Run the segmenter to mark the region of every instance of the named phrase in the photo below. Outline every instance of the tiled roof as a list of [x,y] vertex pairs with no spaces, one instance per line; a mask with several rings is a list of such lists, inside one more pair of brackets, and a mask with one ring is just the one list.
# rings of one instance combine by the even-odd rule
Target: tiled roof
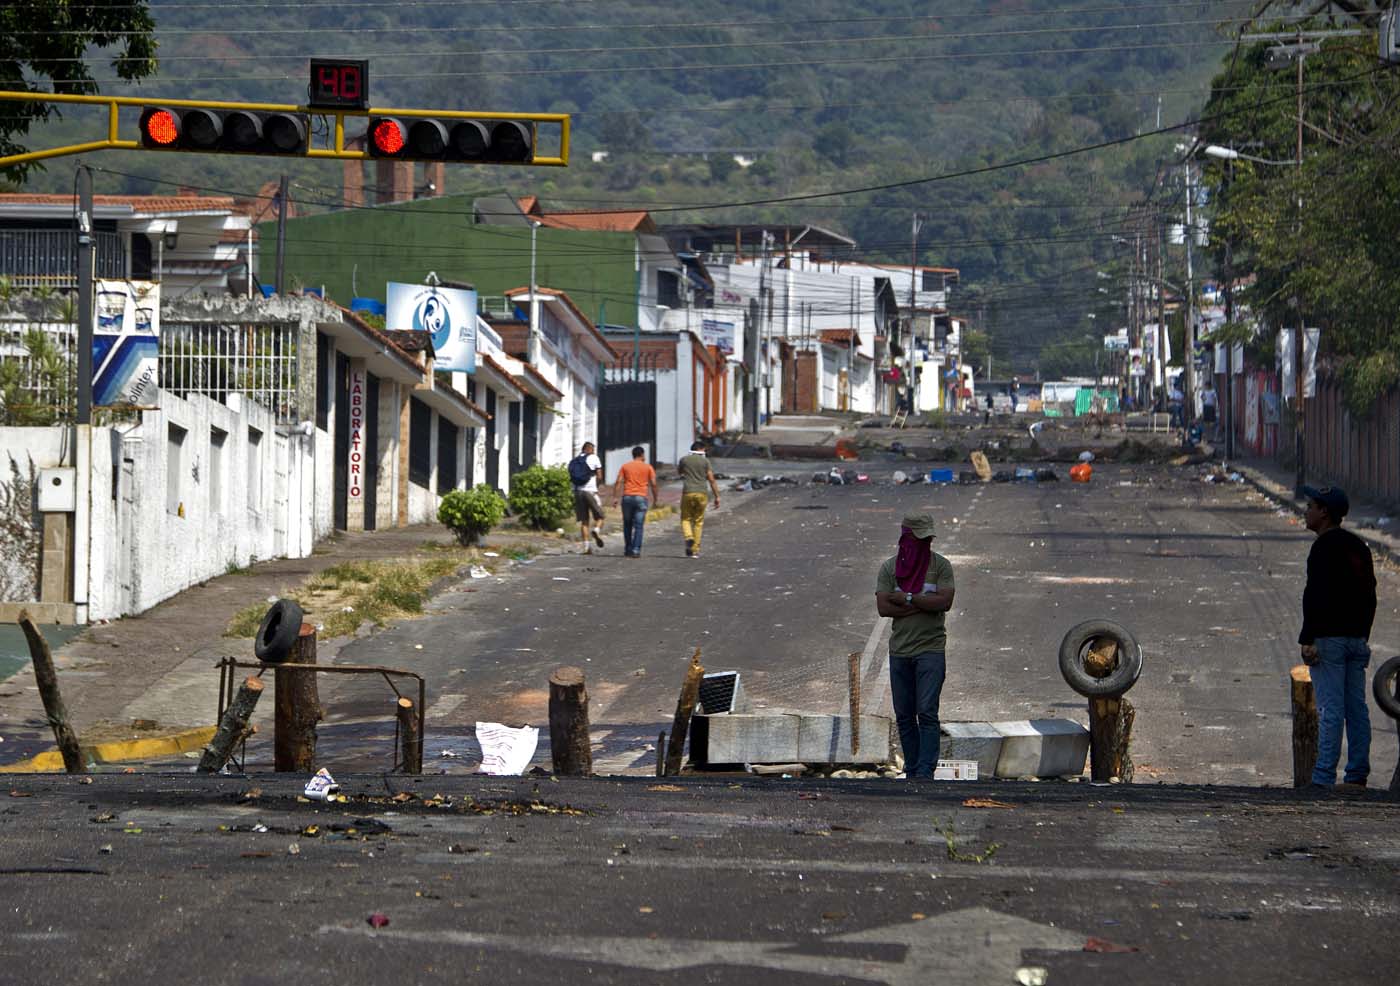
[[[202,212],[232,212],[236,209],[233,197],[174,196],[142,196],[94,195],[94,205],[98,207],[130,207],[136,215]],[[74,201],[73,195],[29,193],[0,194],[0,205],[10,205],[71,206]]]
[[548,381],[532,364],[522,361],[522,365],[524,372],[522,376],[531,378],[536,386],[546,389],[556,395],[555,399],[558,400],[564,396],[563,392]]
[[853,329],[821,329],[819,333],[821,341],[828,344],[858,346],[860,342],[858,332]]
[[648,211],[620,211],[616,212],[591,212],[535,213],[534,218],[547,227],[585,231],[631,232],[645,231],[650,232],[653,228]]
[[[575,315],[595,338],[612,354],[617,355],[604,335],[588,317],[579,309],[565,291],[537,286],[536,291],[541,294],[546,294],[562,301]],[[505,296],[514,300],[514,296],[522,293],[528,295],[530,291],[529,287],[521,287],[504,291]]]

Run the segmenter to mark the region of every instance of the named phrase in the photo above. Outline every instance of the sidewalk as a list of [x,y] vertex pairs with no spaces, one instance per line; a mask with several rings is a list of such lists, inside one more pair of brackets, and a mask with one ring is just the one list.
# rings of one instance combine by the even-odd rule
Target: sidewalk
[[[1369,544],[1374,553],[1394,563],[1400,563],[1400,518],[1385,506],[1353,498],[1345,525]],[[1293,471],[1267,459],[1237,459],[1230,460],[1228,468],[1239,473],[1253,486],[1268,498],[1281,506],[1301,516],[1306,510],[1307,502],[1293,498],[1295,478]]]

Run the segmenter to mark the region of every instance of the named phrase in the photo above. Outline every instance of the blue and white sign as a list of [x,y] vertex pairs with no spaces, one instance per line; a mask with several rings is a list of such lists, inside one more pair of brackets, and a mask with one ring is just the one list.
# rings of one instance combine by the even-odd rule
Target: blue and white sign
[[701,324],[702,332],[702,340],[705,345],[715,347],[723,354],[730,355],[734,352],[735,332],[735,323],[708,319],[704,319]]
[[96,286],[92,355],[93,359],[92,404],[99,407],[155,407],[158,403],[158,376],[160,285],[154,282],[98,280]]
[[437,369],[473,373],[476,365],[477,293],[471,290],[416,284],[389,282],[387,286],[386,309],[386,328],[391,331],[424,331],[431,334]]

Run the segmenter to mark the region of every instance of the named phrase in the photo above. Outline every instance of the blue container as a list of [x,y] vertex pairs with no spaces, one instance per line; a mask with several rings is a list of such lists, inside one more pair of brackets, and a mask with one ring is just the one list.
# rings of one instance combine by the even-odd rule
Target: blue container
[[275,285],[263,284],[259,287],[264,298],[270,298],[274,296],[276,292]]
[[954,473],[952,469],[931,469],[928,475],[928,482],[933,483],[952,483],[954,480]]
[[384,302],[372,298],[356,297],[351,299],[350,307],[352,312],[366,312],[370,314],[382,316],[386,314],[386,306]]

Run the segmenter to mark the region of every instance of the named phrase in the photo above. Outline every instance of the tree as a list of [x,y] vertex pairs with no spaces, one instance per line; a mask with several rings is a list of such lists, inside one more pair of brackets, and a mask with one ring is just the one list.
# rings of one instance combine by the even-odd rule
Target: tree
[[845,167],[848,161],[849,154],[855,142],[855,138],[850,128],[843,122],[835,121],[824,126],[815,133],[812,149],[839,167]]
[[[145,0],[89,0],[74,4],[64,0],[11,0],[0,7],[0,90],[91,94],[99,92],[85,59],[91,48],[117,48],[111,65],[121,79],[138,80],[156,72],[154,22]],[[38,102],[8,103],[0,115],[0,156],[19,154],[27,149],[18,141],[28,134],[31,126],[61,115],[55,106]],[[0,177],[21,183],[30,170],[42,166],[31,163],[0,168]],[[46,90],[35,83],[48,79],[52,90]]]

